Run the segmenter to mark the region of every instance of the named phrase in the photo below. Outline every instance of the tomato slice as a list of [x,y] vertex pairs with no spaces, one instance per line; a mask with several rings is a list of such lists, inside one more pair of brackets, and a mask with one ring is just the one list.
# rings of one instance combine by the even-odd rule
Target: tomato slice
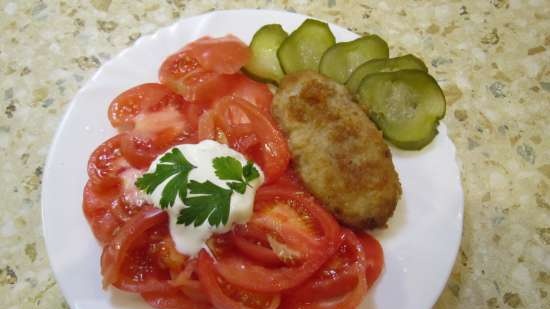
[[[224,250],[218,251],[214,247],[213,251],[217,258],[215,266],[219,274],[227,281],[237,286],[250,290],[263,292],[274,293],[298,286],[319,269],[336,250],[340,230],[339,226],[333,218],[305,192],[297,191],[287,188],[279,188],[272,186],[267,186],[259,189],[256,198],[256,204],[263,208],[268,208],[269,200],[274,209],[283,203],[283,212],[288,206],[296,210],[288,213],[295,215],[299,213],[302,218],[311,218],[304,221],[291,222],[285,214],[284,224],[279,217],[280,212],[265,212],[269,218],[270,213],[273,224],[269,224],[260,214],[266,211],[261,209],[255,213],[247,225],[263,230],[268,238],[271,234],[283,245],[289,244],[287,249],[273,248],[275,244],[270,244],[274,251],[282,250],[284,252],[275,252],[279,258],[286,263],[280,267],[268,267],[232,250]],[[309,233],[309,240],[301,243],[297,240],[306,240],[307,230],[313,227],[315,233]],[[260,217],[260,222],[256,225],[255,216]],[[284,258],[287,253],[290,259]],[[311,222],[309,226],[303,222]]]
[[123,134],[119,134],[106,141],[96,148],[89,158],[87,170],[90,180],[95,186],[100,187],[105,190],[111,189],[116,190],[120,185],[120,173],[130,166],[126,159],[122,155],[120,148]]
[[141,294],[145,301],[155,308],[166,309],[209,309],[212,307],[208,304],[204,303],[196,302],[184,295],[179,289],[175,288],[166,288],[165,290],[152,292],[145,292]]
[[198,278],[197,269],[197,259],[193,258],[186,263],[185,268],[181,271],[172,274],[173,278],[171,282],[172,285],[179,288],[187,297],[197,302],[208,303],[209,301],[208,297]]
[[217,273],[213,260],[205,250],[200,251],[198,261],[198,270],[199,278],[211,302],[216,308],[231,309],[274,309],[278,307],[280,302],[280,296],[276,293],[263,293],[255,292],[235,286],[225,280]]
[[324,308],[347,309],[355,308],[359,305],[366,294],[368,288],[366,278],[364,275],[366,263],[365,253],[362,244],[353,232],[347,229],[342,232],[342,241],[335,255],[313,276],[300,286],[284,294],[283,301],[281,308],[286,309],[319,309]]
[[226,95],[231,91],[235,77],[234,75],[222,74],[209,71],[200,70],[196,70],[176,80],[167,80],[166,82],[173,90],[182,95],[185,99],[202,105],[208,107],[217,99]]
[[265,115],[271,115],[271,106],[273,95],[269,88],[266,84],[255,81],[243,74],[238,74],[234,82],[232,91],[230,95],[241,98],[245,100],[253,105]]
[[170,106],[164,109],[152,112],[139,114],[134,118],[134,129],[122,135],[120,149],[123,155],[133,167],[140,169],[147,168],[156,157],[175,145],[186,143],[197,143],[198,118],[203,111],[203,108],[197,104],[186,102],[177,110]]
[[135,119],[139,114],[146,113],[155,112],[166,109],[170,106],[175,109],[179,109],[185,103],[182,97],[178,95],[164,85],[156,83],[147,83],[132,88],[124,92],[115,98],[110,104],[108,112],[109,119],[114,128],[124,131],[129,130],[133,128],[135,124]]
[[379,276],[382,270],[384,263],[384,256],[382,247],[380,243],[373,237],[367,233],[363,232],[359,232],[357,236],[364,248],[366,257],[366,276],[369,286],[372,286]]
[[[140,281],[146,277],[144,273],[140,273],[140,269],[147,270],[151,265],[151,260],[143,243],[148,231],[158,225],[167,225],[167,214],[160,209],[146,206],[143,210],[126,222],[119,230],[115,237],[104,247],[101,259],[101,264],[104,286],[113,284],[126,290],[130,290],[143,292],[144,290],[151,291],[166,285],[155,278],[146,282]],[[138,275],[131,277],[124,277],[126,269],[126,274],[131,273],[138,273]],[[157,270],[155,269],[153,276],[157,275]],[[142,285],[145,289],[139,289]]]
[[229,96],[216,101],[213,109],[203,114],[199,122],[199,140],[210,139],[215,139],[222,143],[226,143],[234,149],[244,154],[250,159],[259,164],[266,176],[266,182],[272,182],[285,172],[290,159],[290,155],[286,141],[281,133],[270,118],[262,113],[255,107],[246,101],[240,98]]
[[190,56],[197,60],[201,67],[207,70],[222,74],[230,74],[238,72],[248,61],[251,55],[251,52],[246,44],[243,43],[240,39],[233,35],[226,35],[226,36],[218,38],[203,37],[187,45],[184,49]]
[[93,183],[89,180],[84,187],[83,200],[83,212],[91,228],[94,235],[99,242],[103,244],[109,241],[122,223],[122,222],[113,212],[111,208],[112,204],[117,198],[117,194],[112,192],[97,192],[101,190],[94,187]]
[[187,100],[208,107],[215,100],[230,93],[234,83],[235,77],[233,74],[222,74],[202,67],[198,60],[185,47],[184,49],[172,55],[165,60],[162,65],[159,72],[159,80],[164,84],[175,92],[181,95]]
[[236,227],[232,233],[233,240],[235,247],[239,249],[242,254],[265,266],[282,266],[284,263],[272,249],[266,239],[259,239],[253,235],[249,236],[251,234],[248,227]]

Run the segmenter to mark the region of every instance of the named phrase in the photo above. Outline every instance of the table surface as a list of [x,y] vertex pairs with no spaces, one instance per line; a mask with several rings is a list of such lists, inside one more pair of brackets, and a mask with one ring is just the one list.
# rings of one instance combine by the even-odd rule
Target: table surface
[[377,0],[349,1],[277,1],[273,0],[237,1],[193,1],[171,0],[114,1],[106,0],[76,1],[0,1],[0,158],[0,196],[3,200],[0,211],[0,298],[4,308],[69,308],[60,292],[49,266],[41,231],[40,192],[42,170],[53,135],[69,102],[77,91],[103,63],[139,38],[181,18],[216,9],[247,8],[269,8],[303,13],[344,26],[358,33],[377,33],[389,43],[392,55],[412,53],[425,60],[431,73],[440,83],[446,95],[448,107],[444,121],[456,146],[465,197],[464,229],[462,243],[452,274],[435,308],[550,308],[550,141],[550,51],[550,0],[381,1]]

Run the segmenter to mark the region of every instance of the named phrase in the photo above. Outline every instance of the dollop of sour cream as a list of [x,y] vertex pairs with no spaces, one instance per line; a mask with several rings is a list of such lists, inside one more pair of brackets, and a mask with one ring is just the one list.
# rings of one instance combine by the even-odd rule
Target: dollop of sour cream
[[[196,256],[201,248],[205,247],[205,241],[215,233],[224,233],[229,231],[234,224],[244,224],[252,217],[254,200],[257,188],[264,183],[264,175],[260,167],[255,164],[260,176],[249,183],[243,195],[235,191],[231,196],[229,219],[226,225],[211,226],[207,220],[201,225],[195,227],[194,225],[177,224],[177,219],[181,210],[187,207],[180,198],[176,198],[174,205],[165,209],[169,216],[169,230],[177,250],[181,253],[190,256]],[[194,180],[200,182],[209,181],[222,188],[229,189],[225,180],[218,179],[212,162],[216,158],[229,156],[239,161],[243,166],[247,164],[247,159],[240,153],[225,145],[212,140],[205,140],[197,144],[184,144],[176,146],[190,163],[195,166],[188,175],[188,181]],[[149,201],[159,207],[163,189],[171,178],[168,178],[153,191],[148,197]],[[146,173],[153,173],[162,158],[166,153],[159,155],[151,165]],[[194,196],[188,192],[188,197]]]

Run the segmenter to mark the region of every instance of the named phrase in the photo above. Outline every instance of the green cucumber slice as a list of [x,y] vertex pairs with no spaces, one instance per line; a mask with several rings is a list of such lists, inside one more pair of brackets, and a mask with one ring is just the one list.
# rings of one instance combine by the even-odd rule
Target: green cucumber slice
[[402,70],[395,72],[384,72],[367,75],[363,80],[358,90],[359,104],[382,131],[385,138],[398,147],[403,149],[412,150],[420,149],[430,143],[437,134],[437,126],[440,119],[444,117],[446,108],[446,103],[443,93],[434,78],[422,70]]
[[285,39],[279,48],[277,53],[279,61],[285,73],[290,73],[305,70],[311,70],[318,71],[320,59],[325,51],[330,47],[335,44],[335,38],[327,24],[317,20],[307,19],[293,32]]
[[392,72],[401,70],[412,69],[420,70],[425,72],[429,71],[422,60],[412,55],[406,55],[389,59],[378,59],[369,61],[361,65],[355,69],[349,78],[346,83],[346,87],[353,93],[357,92],[363,78],[368,75],[379,72]]
[[338,43],[327,50],[321,58],[320,67],[320,72],[342,84],[346,82],[349,77],[356,68],[362,64],[370,60],[383,58],[384,59],[388,58],[389,54],[389,49],[387,43],[377,35],[370,35],[351,41]]
[[249,61],[244,67],[244,71],[254,78],[259,80],[277,83],[285,76],[277,56],[277,51],[282,43],[288,36],[288,35],[279,24],[270,24],[262,27],[255,33],[250,44],[250,48],[252,55]]

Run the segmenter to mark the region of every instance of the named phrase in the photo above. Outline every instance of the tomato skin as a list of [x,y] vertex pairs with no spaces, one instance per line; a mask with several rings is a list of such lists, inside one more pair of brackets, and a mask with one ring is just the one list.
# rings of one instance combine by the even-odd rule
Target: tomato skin
[[197,258],[192,259],[188,260],[183,270],[172,274],[173,279],[171,280],[171,284],[175,287],[179,288],[188,298],[196,302],[203,303],[208,303],[209,300],[204,289],[202,285],[198,279],[197,270]]
[[283,265],[283,263],[271,248],[256,243],[244,237],[243,233],[238,231],[242,231],[242,229],[235,228],[232,233],[232,239],[235,247],[239,249],[242,254],[246,256],[263,265],[272,267],[281,266]]
[[190,299],[183,294],[182,294],[180,290],[172,287],[173,288],[166,288],[165,290],[152,292],[147,292],[141,293],[141,295],[147,303],[156,308],[163,309],[209,309],[212,307],[208,304],[202,303],[198,303]]
[[215,72],[219,74],[230,74],[237,73],[248,61],[251,56],[251,52],[246,44],[245,44],[234,35],[226,35],[226,36],[218,38],[203,37],[187,45],[184,49],[189,55],[197,60],[201,67],[207,70]]
[[256,81],[251,79],[245,75],[239,73],[235,81],[230,95],[243,99],[250,103],[260,110],[265,116],[271,115],[271,106],[273,95],[266,84],[262,83]]
[[230,96],[224,97],[217,101],[211,110],[203,114],[199,120],[199,140],[209,139],[213,138],[219,142],[226,143],[232,148],[244,154],[250,159],[259,164],[266,176],[266,183],[274,181],[285,172],[290,160],[290,154],[286,141],[269,116],[266,116],[255,107],[243,99],[235,97]]
[[366,294],[368,287],[365,272],[366,259],[364,249],[361,243],[355,234],[350,230],[344,229],[341,235],[342,241],[337,252],[317,273],[296,289],[289,291],[284,295],[280,309],[319,309],[323,308],[344,309],[352,309],[357,307],[361,302]]
[[122,131],[131,130],[134,126],[135,118],[142,113],[153,112],[161,110],[171,106],[178,110],[184,103],[183,98],[172,91],[164,85],[156,83],[147,83],[129,89],[122,93],[113,100],[109,106],[108,115],[112,126]]
[[121,277],[121,269],[132,248],[139,241],[141,236],[148,230],[159,224],[166,224],[168,219],[167,214],[160,209],[146,206],[143,210],[126,222],[120,229],[114,238],[103,248],[103,252],[101,258],[101,272],[103,276],[103,281],[105,286],[118,282]]
[[[261,203],[267,201],[291,201],[304,209],[310,216],[314,218],[322,234],[314,247],[305,243],[303,249],[296,249],[300,252],[307,252],[305,258],[296,266],[284,266],[272,269],[268,268],[241,255],[233,254],[223,254],[217,257],[216,268],[219,274],[226,280],[235,285],[249,290],[270,293],[274,293],[296,287],[306,280],[314,273],[332,256],[336,249],[340,230],[339,226],[332,216],[328,213],[310,197],[304,192],[298,191],[291,188],[268,186],[264,186],[258,190],[256,197],[256,203]],[[291,230],[286,230],[282,226],[282,230],[272,229],[276,234],[291,242],[290,238],[298,234]],[[251,222],[255,220],[253,215]]]
[[84,187],[83,198],[83,212],[89,224],[96,239],[102,244],[109,242],[116,231],[122,223],[120,219],[113,213],[111,206],[117,197],[116,193],[108,192],[96,192],[101,189],[94,188],[94,184],[89,180]]
[[105,190],[111,189],[115,189],[120,186],[120,173],[129,167],[129,164],[123,156],[121,150],[120,150],[123,134],[119,134],[109,139],[96,148],[92,153],[88,161],[87,170],[90,180],[95,186],[100,187]]
[[185,76],[178,79],[167,79],[165,82],[169,87],[179,94],[181,94],[186,100],[200,104],[206,107],[210,107],[215,100],[228,94],[231,92],[235,78],[235,75],[231,74],[219,74],[214,72],[201,70],[196,70],[185,75]]
[[120,149],[122,154],[129,163],[134,167],[138,169],[143,169],[147,168],[160,152],[160,150],[156,149],[152,143],[151,139],[147,138],[140,138],[140,137],[130,133],[126,133],[128,134],[124,134],[121,140],[121,145]]
[[366,261],[366,276],[369,287],[373,285],[379,276],[381,272],[384,265],[384,256],[382,247],[380,243],[372,236],[365,232],[358,232],[356,234],[359,240],[363,246],[365,251]]
[[[218,275],[214,266],[214,261],[205,250],[201,250],[198,259],[198,271],[199,279],[203,286],[211,302],[216,308],[231,309],[259,309],[261,308],[274,309],[278,307],[280,302],[280,296],[277,294],[267,294],[248,291],[233,286],[229,283],[224,282]],[[235,295],[232,297],[226,293],[228,289]]]
[[202,68],[196,58],[195,58],[184,50],[180,50],[172,55],[165,59],[161,66],[159,70],[159,79],[161,83],[167,85],[171,88],[174,89],[171,84],[173,82],[179,80],[184,77],[188,74],[194,71]]

